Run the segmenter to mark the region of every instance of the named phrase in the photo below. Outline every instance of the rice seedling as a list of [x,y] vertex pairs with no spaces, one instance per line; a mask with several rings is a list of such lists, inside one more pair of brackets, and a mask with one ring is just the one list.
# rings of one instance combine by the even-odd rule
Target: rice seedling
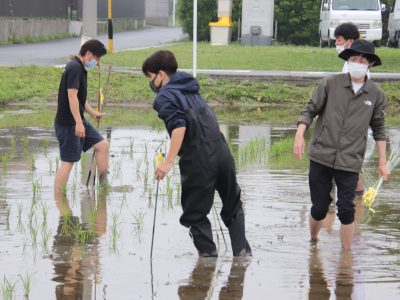
[[6,176],[7,175],[9,159],[10,159],[9,154],[6,152],[5,152],[1,155],[2,165],[2,172],[3,176]]
[[140,159],[136,161],[136,173],[139,174],[140,172],[142,161],[141,159]]
[[23,151],[26,155],[29,151],[29,140],[27,136],[24,136],[23,139]]
[[153,193],[153,189],[150,187],[149,186],[148,193],[148,197],[147,195],[148,201],[148,208],[150,208],[154,205],[152,203]]
[[1,181],[0,182],[0,199],[5,199],[6,197],[6,181],[5,179]]
[[36,201],[34,197],[32,200],[32,202],[30,208],[29,214],[28,219],[29,217],[29,223],[31,226],[34,220],[35,218],[36,220],[36,211],[35,209],[36,205]]
[[174,204],[179,205],[181,204],[181,185],[180,183],[176,183],[176,203]]
[[10,283],[4,274],[4,276],[3,283],[1,284],[2,296],[4,300],[13,300],[14,298],[15,291],[15,287],[17,283],[17,281],[13,283]]
[[134,231],[135,237],[136,235],[139,239],[139,243],[140,241],[140,237],[143,231],[144,217],[144,213],[139,213],[136,215],[134,215],[133,219]]
[[37,199],[39,195],[41,188],[41,181],[38,180],[40,179],[36,179],[32,180],[32,193],[33,199]]
[[34,172],[36,168],[35,164],[36,160],[34,154],[31,154],[30,157],[30,172],[32,173]]
[[19,276],[21,280],[23,286],[24,292],[24,297],[27,299],[29,299],[29,295],[32,287],[32,281],[33,283],[32,277],[33,279],[33,273],[28,273],[28,272],[23,276],[19,274]]
[[78,185],[77,180],[75,177],[72,181],[71,185],[71,189],[73,198],[76,198],[77,189]]
[[272,157],[277,157],[289,152],[291,153],[292,152],[294,139],[291,135],[290,137],[286,137],[276,142],[270,147],[269,152],[269,156]]
[[23,207],[23,203],[19,203],[17,206],[18,216],[17,228],[21,228],[22,226],[22,215]]
[[30,231],[31,240],[32,242],[32,246],[36,246],[37,244],[38,229],[37,225],[37,221],[35,219],[35,224],[31,223],[29,227]]
[[114,250],[116,250],[118,241],[121,236],[121,232],[119,228],[119,214],[118,216],[116,212],[113,212],[112,215],[112,222],[110,226],[109,227],[110,231],[111,247]]
[[94,208],[96,207],[92,207],[88,213],[87,212],[87,216],[88,224],[89,228],[94,228],[96,223],[97,214],[97,210]]
[[48,208],[45,202],[43,201],[42,201],[40,206],[42,214],[44,224],[47,220],[48,210]]
[[44,224],[42,227],[42,247],[44,251],[44,253],[48,253],[48,244],[50,239],[52,235],[52,233],[51,231],[45,223]]
[[48,153],[49,139],[46,137],[43,141],[44,153],[46,157]]
[[6,218],[6,229],[9,230],[10,225],[9,220],[10,222],[11,206],[10,204],[9,206],[7,206],[5,210]]
[[134,141],[131,137],[129,140],[129,151],[131,159],[133,159],[134,147]]
[[61,228],[61,235],[68,236],[69,236],[69,224],[71,219],[71,215],[69,214],[64,214],[63,216],[63,220]]
[[53,173],[53,163],[52,159],[49,159],[49,175],[52,175]]
[[67,185],[65,184],[64,183],[61,187],[61,192],[64,197],[64,199],[67,195]]
[[122,172],[122,167],[123,161],[122,159],[120,160],[115,162],[114,167],[114,175],[116,179],[117,179],[121,178]]
[[9,153],[11,158],[13,158],[15,156],[16,148],[16,139],[15,137],[11,137],[10,140],[10,149]]
[[87,244],[91,239],[95,237],[95,233],[94,231],[85,229],[85,227],[81,224],[75,224],[71,229],[73,235],[75,240],[78,244],[83,245]]
[[174,191],[173,187],[171,183],[171,176],[167,176],[166,181],[166,192],[168,203],[168,209],[172,209],[173,207],[172,201],[173,199],[173,191]]
[[237,151],[238,167],[239,169],[247,165],[263,162],[267,156],[266,137],[262,137],[260,138],[255,138],[251,140],[238,149]]
[[148,144],[146,141],[144,145],[145,156],[145,160],[147,160],[148,150]]

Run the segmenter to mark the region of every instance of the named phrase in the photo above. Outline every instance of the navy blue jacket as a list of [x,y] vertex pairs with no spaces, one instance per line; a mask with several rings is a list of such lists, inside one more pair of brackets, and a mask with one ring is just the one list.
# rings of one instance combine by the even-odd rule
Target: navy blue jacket
[[[165,86],[161,87],[153,103],[153,108],[157,111],[158,115],[164,122],[170,136],[174,129],[182,127],[186,127],[187,121],[185,114],[186,111],[190,109],[191,105],[195,108],[200,108],[208,106],[199,94],[199,85],[196,79],[192,76],[186,73],[178,72],[173,75]],[[184,94],[191,94],[194,96],[189,99]],[[190,105],[187,101],[191,100]]]

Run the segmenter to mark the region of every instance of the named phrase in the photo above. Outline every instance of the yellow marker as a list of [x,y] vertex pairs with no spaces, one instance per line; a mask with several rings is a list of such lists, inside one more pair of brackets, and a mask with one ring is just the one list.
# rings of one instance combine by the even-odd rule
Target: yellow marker
[[377,191],[375,188],[371,187],[370,187],[367,192],[363,195],[363,204],[368,207],[369,210],[374,213],[375,211],[376,210],[372,209],[372,205],[374,202],[377,195]]
[[104,96],[102,89],[101,87],[100,89],[100,103],[103,104],[104,102],[105,97]]
[[156,156],[155,160],[156,162],[156,166],[160,165],[163,161],[164,157],[163,153],[161,152],[159,152]]

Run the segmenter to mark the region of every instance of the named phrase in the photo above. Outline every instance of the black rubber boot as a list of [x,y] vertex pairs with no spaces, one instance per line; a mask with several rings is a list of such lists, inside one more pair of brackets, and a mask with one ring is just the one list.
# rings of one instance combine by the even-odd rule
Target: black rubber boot
[[231,221],[228,227],[230,237],[232,246],[233,256],[251,256],[252,254],[250,246],[246,239],[245,234],[244,212],[241,207],[237,212],[235,216]]
[[208,223],[200,225],[199,227],[198,225],[190,227],[190,235],[197,250],[198,250],[199,256],[206,257],[215,257],[217,256],[217,252],[215,242],[214,244],[213,239],[211,225]]

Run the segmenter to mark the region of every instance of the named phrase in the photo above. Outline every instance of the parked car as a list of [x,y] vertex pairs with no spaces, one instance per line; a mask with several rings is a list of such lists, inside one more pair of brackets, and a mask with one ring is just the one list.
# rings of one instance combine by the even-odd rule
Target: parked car
[[389,34],[387,43],[388,47],[399,47],[400,49],[400,0],[396,0],[394,5],[390,9],[389,19],[388,24],[388,32]]
[[335,39],[334,34],[335,28],[339,25],[346,22],[351,22],[357,26],[360,32],[360,37],[372,42],[379,43],[382,38],[382,15],[381,10],[385,10],[385,4],[381,5],[379,0],[322,0],[321,4],[319,30],[320,46],[334,46]]

